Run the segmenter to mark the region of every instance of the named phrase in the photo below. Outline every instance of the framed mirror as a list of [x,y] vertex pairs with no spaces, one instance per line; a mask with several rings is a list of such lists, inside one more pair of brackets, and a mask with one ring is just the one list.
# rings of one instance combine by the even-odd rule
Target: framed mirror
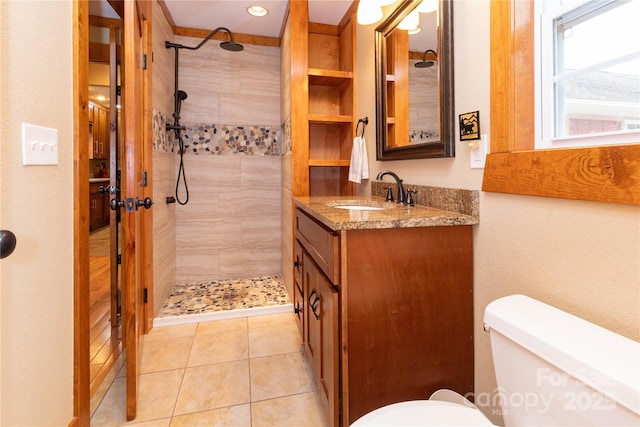
[[[452,0],[431,1],[437,9],[430,12],[417,12],[422,0],[404,0],[375,31],[376,114],[377,160],[390,160],[455,157],[453,38],[453,19]],[[419,33],[413,34],[400,28],[402,21],[413,12],[414,19],[418,14]]]

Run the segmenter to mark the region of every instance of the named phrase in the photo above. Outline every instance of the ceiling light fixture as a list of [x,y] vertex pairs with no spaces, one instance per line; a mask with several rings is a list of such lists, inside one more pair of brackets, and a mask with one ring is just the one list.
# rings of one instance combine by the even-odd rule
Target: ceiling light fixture
[[398,26],[399,29],[406,30],[415,30],[419,25],[419,14],[417,10],[413,10],[402,20]]
[[268,10],[265,8],[261,6],[254,5],[247,8],[247,11],[250,15],[258,17],[266,16],[268,14]]
[[377,22],[383,17],[383,13],[380,5],[374,0],[360,0],[357,11],[357,20],[358,24],[363,25],[368,25],[373,24]]
[[417,10],[421,13],[428,13],[433,12],[438,10],[438,1],[436,0],[423,0],[421,4],[417,6]]

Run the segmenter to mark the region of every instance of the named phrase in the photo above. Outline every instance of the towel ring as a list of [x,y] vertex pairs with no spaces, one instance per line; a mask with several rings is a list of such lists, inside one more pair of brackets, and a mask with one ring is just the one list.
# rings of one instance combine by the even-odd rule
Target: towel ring
[[362,137],[364,136],[365,129],[368,124],[368,117],[364,117],[366,118],[360,119],[358,120],[356,128],[356,135],[358,135],[358,128],[361,122],[363,125],[362,134],[359,136]]

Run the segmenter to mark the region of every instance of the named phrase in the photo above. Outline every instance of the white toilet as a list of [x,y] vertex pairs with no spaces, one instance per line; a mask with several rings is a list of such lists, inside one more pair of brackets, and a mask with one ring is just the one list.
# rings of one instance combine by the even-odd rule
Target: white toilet
[[[498,388],[488,397],[493,400],[498,394],[505,426],[640,426],[640,343],[619,335],[543,303],[522,295],[513,295],[496,300],[487,306],[484,317],[485,329],[490,335],[495,372]],[[351,427],[390,426],[489,426],[493,425],[483,413],[462,396],[448,390],[438,390],[429,399],[392,404],[370,412],[354,422]],[[481,403],[480,396],[476,395],[476,402]]]

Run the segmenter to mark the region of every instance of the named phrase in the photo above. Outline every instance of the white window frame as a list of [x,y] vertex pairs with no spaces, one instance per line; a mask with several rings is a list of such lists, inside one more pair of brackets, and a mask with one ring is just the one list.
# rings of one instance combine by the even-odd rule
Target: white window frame
[[[637,143],[640,138],[640,131],[633,130],[564,137],[554,137],[554,130],[555,125],[554,80],[554,20],[592,1],[584,0],[565,1],[563,5],[561,0],[535,0],[535,15],[537,20],[534,37],[535,41],[535,98],[534,103],[535,113],[535,149],[602,146]],[[619,62],[615,61],[605,61],[574,72],[582,73],[599,69]],[[624,58],[626,61],[640,56],[637,52]]]

